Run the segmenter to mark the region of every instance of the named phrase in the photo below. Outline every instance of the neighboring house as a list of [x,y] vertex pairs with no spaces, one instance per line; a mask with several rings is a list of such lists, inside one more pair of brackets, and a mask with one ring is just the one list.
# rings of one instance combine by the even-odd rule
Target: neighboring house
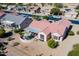
[[29,27],[25,29],[27,31],[31,33],[31,34],[35,33],[33,34],[37,35],[37,39],[39,39],[43,41],[47,41],[47,39],[51,37],[52,38],[56,40],[57,41],[62,41],[66,35],[67,31],[69,28],[71,24],[70,21],[69,21],[65,19],[66,20],[61,20],[57,22],[53,23],[48,22],[47,20],[35,21],[35,20],[31,23]]
[[73,9],[71,9],[68,11],[67,12],[67,8],[64,15],[67,19],[75,19],[78,13]]
[[7,8],[8,11],[12,11],[10,10],[16,7],[16,5],[8,5]]
[[5,13],[4,17],[3,17],[0,19],[1,23],[2,26],[8,28],[14,29],[15,28],[19,28],[24,29],[25,27],[29,27],[28,26],[32,21],[33,20],[29,17],[25,15],[19,15],[18,13],[14,12],[12,13]]

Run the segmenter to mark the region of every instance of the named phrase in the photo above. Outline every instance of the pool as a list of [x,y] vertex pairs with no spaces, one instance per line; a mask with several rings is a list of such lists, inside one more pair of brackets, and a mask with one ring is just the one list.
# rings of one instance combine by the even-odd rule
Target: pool
[[[22,13],[18,13],[19,15],[23,15],[32,17],[32,14],[28,14]],[[3,11],[6,13],[13,13],[10,11]]]
[[29,36],[25,36],[26,41],[27,40],[30,40],[35,37],[31,35]]
[[30,14],[18,13],[19,15],[23,15],[32,17],[32,14]]
[[79,25],[79,20],[69,20],[72,24],[76,24]]
[[61,17],[59,16],[48,16],[48,20],[53,20],[57,21],[61,19]]

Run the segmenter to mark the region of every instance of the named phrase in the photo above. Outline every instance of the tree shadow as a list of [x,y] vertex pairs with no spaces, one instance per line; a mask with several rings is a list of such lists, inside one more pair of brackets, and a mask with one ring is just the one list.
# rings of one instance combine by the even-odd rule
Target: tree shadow
[[67,38],[68,34],[69,33],[73,26],[71,24],[68,30],[67,29],[65,36],[64,36],[63,40]]
[[6,33],[5,33],[3,38],[9,37],[13,35],[13,33],[12,32],[8,32]]
[[4,54],[0,54],[0,56],[7,56]]

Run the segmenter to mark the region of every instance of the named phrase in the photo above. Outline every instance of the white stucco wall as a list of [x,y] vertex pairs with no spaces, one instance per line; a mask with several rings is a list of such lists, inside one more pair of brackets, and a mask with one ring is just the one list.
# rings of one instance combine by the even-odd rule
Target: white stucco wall
[[58,37],[62,36],[61,35],[57,33],[53,33],[50,35],[54,36],[53,35]]
[[18,26],[19,30],[21,27],[19,24]]
[[47,40],[45,33],[41,32],[39,32],[38,35],[38,39],[42,39],[40,38],[40,34],[44,35],[44,41],[48,41]]
[[75,18],[77,14],[72,14],[74,15],[70,14],[65,14],[65,17],[71,19],[71,18]]
[[59,41],[62,41],[63,40],[63,36],[62,38],[61,36]]
[[61,35],[57,33],[53,33],[51,34],[53,39],[53,36],[56,36],[61,38],[56,40],[55,38],[54,40],[57,41],[62,41],[63,37],[61,37]]

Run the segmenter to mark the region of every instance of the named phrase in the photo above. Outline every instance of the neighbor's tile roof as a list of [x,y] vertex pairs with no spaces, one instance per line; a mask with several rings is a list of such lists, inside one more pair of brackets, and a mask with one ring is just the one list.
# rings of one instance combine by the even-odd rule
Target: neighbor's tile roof
[[0,17],[5,14],[3,11],[0,11]]

